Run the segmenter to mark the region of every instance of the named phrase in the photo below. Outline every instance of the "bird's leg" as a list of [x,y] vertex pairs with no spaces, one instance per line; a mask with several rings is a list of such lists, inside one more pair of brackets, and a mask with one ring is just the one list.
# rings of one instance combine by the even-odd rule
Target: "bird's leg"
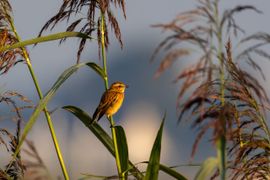
[[112,125],[111,123],[110,128],[115,128],[115,125]]
[[111,120],[112,116],[111,116],[107,116],[107,117],[110,121],[110,125],[111,123],[110,128],[114,128],[115,126],[114,122],[113,125]]

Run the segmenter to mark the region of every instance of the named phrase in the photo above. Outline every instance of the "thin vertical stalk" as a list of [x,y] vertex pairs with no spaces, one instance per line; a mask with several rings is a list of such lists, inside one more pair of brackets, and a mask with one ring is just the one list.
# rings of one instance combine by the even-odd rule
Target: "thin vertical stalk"
[[[215,7],[214,13],[216,24],[217,38],[218,42],[218,46],[217,57],[220,63],[220,87],[221,105],[224,106],[225,104],[225,79],[224,64],[222,54],[223,50],[222,37],[222,28],[220,25],[219,14],[218,5],[218,1],[220,0],[216,0],[214,5]],[[223,116],[223,114],[220,118],[222,126],[223,131],[217,142],[217,156],[219,160],[219,166],[220,176],[221,180],[225,180],[226,178],[226,117]]]
[[[105,88],[107,91],[108,87],[108,82],[107,67],[107,63],[105,43],[105,17],[103,13],[101,11],[101,23],[100,27],[101,37],[101,48],[102,54],[103,68],[105,75],[104,82]],[[117,143],[116,132],[114,126],[115,124],[112,116],[111,116],[108,118],[110,122],[111,128],[112,137],[115,151],[115,157],[118,173],[120,179],[125,179],[123,175],[122,174],[122,170],[120,161],[120,157]]]
[[[52,137],[55,149],[64,177],[67,180],[69,180],[69,178],[65,165],[62,155],[57,138],[55,132],[53,124],[49,113],[46,106],[45,105],[44,111],[45,117],[46,117],[50,132],[51,136]],[[29,56],[25,48],[23,47],[22,46],[23,55],[26,61],[27,66],[30,73],[35,86],[37,92],[40,99],[44,98],[41,90],[37,79],[35,75],[34,70],[31,63]],[[17,32],[12,19],[10,21],[11,28],[19,42],[21,41],[20,37]]]
[[101,37],[101,49],[102,53],[103,69],[105,74],[104,83],[106,90],[108,89],[108,82],[107,67],[107,59],[106,54],[105,39],[105,17],[103,13],[101,13],[101,23],[100,27]]

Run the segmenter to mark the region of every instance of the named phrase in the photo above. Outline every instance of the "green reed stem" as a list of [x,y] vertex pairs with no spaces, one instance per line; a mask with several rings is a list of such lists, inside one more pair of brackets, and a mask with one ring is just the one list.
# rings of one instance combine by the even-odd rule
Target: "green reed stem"
[[[215,3],[215,8],[214,13],[216,24],[217,37],[218,43],[218,47],[217,56],[220,63],[220,87],[221,105],[224,106],[225,104],[225,80],[224,63],[222,55],[223,49],[222,32],[222,28],[220,25],[219,13],[218,6],[218,0],[216,0]],[[217,156],[219,160],[219,166],[220,176],[221,180],[225,180],[226,178],[226,117],[222,116],[220,120],[222,121],[223,131],[217,142]]]
[[[45,105],[44,112],[49,127],[51,136],[53,140],[54,145],[57,155],[64,177],[67,180],[69,180],[69,178],[65,165],[60,148],[57,139],[53,125],[50,115],[46,107]],[[26,61],[27,66],[30,73],[35,86],[37,92],[40,99],[44,98],[41,90],[37,79],[35,75],[34,70],[30,61],[30,59],[25,47],[21,47],[22,51],[23,51],[23,55]],[[14,33],[19,42],[21,42],[20,36],[18,34],[14,25],[14,23],[12,19],[10,19],[10,23],[12,30]]]
[[[105,75],[104,82],[105,88],[107,91],[108,87],[108,83],[107,66],[106,50],[105,43],[105,17],[103,13],[101,13],[101,23],[100,27],[101,35],[101,47],[103,64],[103,68]],[[111,128],[112,137],[115,151],[115,157],[118,173],[120,179],[125,179],[123,175],[122,177],[122,170],[120,161],[120,157],[117,143],[116,132],[114,127],[115,123],[112,116],[111,116],[108,118],[110,122]]]
[[108,82],[107,67],[107,59],[106,54],[105,39],[105,17],[103,13],[101,13],[101,25],[100,29],[101,33],[101,46],[102,56],[103,64],[103,68],[105,75],[104,82],[106,90],[110,87],[108,87]]

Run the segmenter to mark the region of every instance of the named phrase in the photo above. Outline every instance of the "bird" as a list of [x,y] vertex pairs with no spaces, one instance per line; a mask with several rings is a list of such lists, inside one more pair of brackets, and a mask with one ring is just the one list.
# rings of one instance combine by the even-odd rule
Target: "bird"
[[106,114],[108,118],[115,114],[120,108],[123,102],[125,94],[125,89],[128,88],[128,85],[127,85],[122,82],[119,81],[112,83],[109,89],[104,92],[101,98],[100,102],[93,115],[92,120],[90,123],[91,124],[96,121],[99,121],[104,114]]

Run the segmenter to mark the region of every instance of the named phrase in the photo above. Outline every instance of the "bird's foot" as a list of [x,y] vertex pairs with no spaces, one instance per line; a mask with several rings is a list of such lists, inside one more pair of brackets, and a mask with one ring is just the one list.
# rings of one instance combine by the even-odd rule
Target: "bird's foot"
[[115,128],[115,125],[110,125],[110,128]]

